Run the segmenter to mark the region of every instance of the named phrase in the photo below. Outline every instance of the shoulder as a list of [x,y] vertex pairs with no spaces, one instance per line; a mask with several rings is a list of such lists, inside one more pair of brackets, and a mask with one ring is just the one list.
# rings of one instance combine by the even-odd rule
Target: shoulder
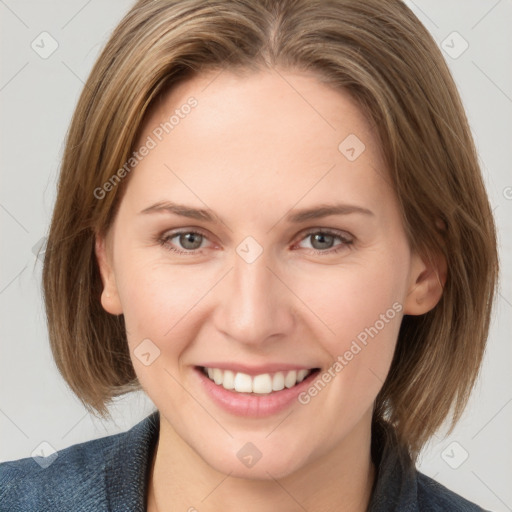
[[418,507],[419,511],[424,512],[450,511],[451,512],[486,512],[483,508],[467,500],[431,478],[418,471],[417,474],[417,491]]
[[407,445],[400,442],[393,426],[384,422],[377,422],[373,424],[372,439],[372,457],[377,469],[377,476],[369,509],[370,512],[389,512],[394,511],[415,512],[487,512],[479,506],[469,501],[418,470],[411,456]]
[[[134,463],[133,455],[139,450],[143,455],[145,448],[144,433],[149,431],[150,416],[126,432],[80,443],[58,451],[48,457],[30,457],[0,463],[0,504],[11,512],[48,511],[56,512],[72,510],[77,512],[109,510],[109,493],[113,478],[121,478],[121,474],[127,462]],[[136,479],[133,470],[128,476]]]
[[68,499],[72,496],[76,507],[76,496],[85,501],[96,498],[101,501],[101,491],[104,484],[103,479],[105,464],[109,451],[124,434],[118,434],[99,439],[77,444],[56,452],[48,457],[29,457],[0,464],[0,501],[4,506],[8,504],[8,510],[34,510],[43,504],[47,507],[54,506],[58,510],[68,503]]

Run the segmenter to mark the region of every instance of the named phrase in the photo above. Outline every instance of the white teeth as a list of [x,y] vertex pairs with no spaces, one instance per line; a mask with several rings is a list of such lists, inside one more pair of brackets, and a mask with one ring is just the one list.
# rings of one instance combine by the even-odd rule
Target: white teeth
[[222,384],[224,388],[230,390],[235,388],[235,384],[234,382],[235,378],[235,374],[231,371],[227,369],[224,373],[223,380]]
[[285,385],[288,389],[289,388],[293,387],[297,382],[297,372],[293,370],[288,372],[285,378]]
[[220,384],[223,382],[223,373],[220,369],[216,369],[216,367],[213,371],[213,379],[215,383],[219,385]]
[[241,393],[247,393],[268,394],[274,391],[279,391],[285,388],[290,388],[303,381],[311,372],[311,370],[302,369],[297,371],[293,370],[286,372],[276,372],[274,375],[269,373],[257,375],[253,377],[247,374],[239,372],[235,373],[230,370],[223,370],[216,368],[205,368],[208,377],[218,385],[222,386],[228,390],[234,390]]
[[301,382],[305,379],[308,374],[309,371],[307,370],[302,369],[297,372],[297,382]]
[[234,389],[238,392],[245,392],[252,393],[252,380],[250,376],[246,374],[241,373],[237,373],[234,380]]
[[272,392],[272,377],[268,374],[261,374],[263,375],[258,375],[253,378],[252,389],[254,393],[267,394]]
[[272,385],[272,389],[275,391],[279,391],[285,388],[285,378],[283,372],[278,372],[273,376]]

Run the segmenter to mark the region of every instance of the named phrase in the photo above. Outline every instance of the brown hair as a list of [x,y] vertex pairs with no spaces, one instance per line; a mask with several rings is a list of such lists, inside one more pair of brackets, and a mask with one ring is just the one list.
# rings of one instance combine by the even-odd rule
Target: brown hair
[[102,284],[94,251],[95,234],[108,231],[129,176],[99,200],[94,192],[124,165],[134,148],[146,113],[157,97],[182,80],[208,69],[255,70],[273,67],[314,73],[320,81],[351,93],[377,130],[389,175],[397,195],[411,248],[429,258],[438,253],[446,258],[448,273],[441,300],[427,315],[403,317],[391,370],[376,400],[374,418],[389,420],[414,459],[421,447],[451,413],[452,427],[461,415],[478,374],[485,347],[498,270],[495,228],[471,133],[454,81],[433,38],[402,1],[360,0],[161,0],[137,2],[118,25],[92,70],[77,105],[68,134],[45,257],[43,279],[50,340],[55,361],[65,380],[90,411],[108,416],[107,405],[112,398],[139,387],[129,355],[123,318],[105,313],[100,302]]

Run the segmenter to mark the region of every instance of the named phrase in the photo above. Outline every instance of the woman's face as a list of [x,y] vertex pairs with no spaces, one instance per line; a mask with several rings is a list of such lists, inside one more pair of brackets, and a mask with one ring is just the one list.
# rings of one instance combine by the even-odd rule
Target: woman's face
[[105,241],[98,237],[97,252],[105,288],[101,303],[110,314],[124,314],[133,366],[141,384],[162,415],[162,432],[191,449],[212,468],[236,476],[256,478],[282,477],[335,454],[343,456],[368,441],[373,403],[389,369],[403,313],[418,314],[421,290],[426,267],[408,246],[394,193],[388,181],[375,134],[350,96],[325,86],[311,75],[269,71],[242,77],[225,71],[201,75],[176,87],[148,116],[138,143],[138,164],[133,168],[114,223]]

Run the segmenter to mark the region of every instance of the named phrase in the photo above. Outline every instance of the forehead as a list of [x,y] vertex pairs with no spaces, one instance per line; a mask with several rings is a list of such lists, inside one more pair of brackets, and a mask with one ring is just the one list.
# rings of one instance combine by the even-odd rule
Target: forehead
[[273,152],[279,156],[279,146],[294,145],[298,155],[302,149],[307,151],[315,143],[337,151],[339,142],[351,134],[358,135],[372,153],[379,150],[374,144],[371,126],[348,91],[338,89],[321,82],[313,73],[293,72],[275,69],[257,72],[234,73],[228,70],[210,71],[180,83],[156,103],[146,116],[144,131],[148,132],[170,118],[178,110],[184,108],[192,96],[197,102],[197,106],[185,115],[186,120],[180,115],[180,122],[172,128],[173,138],[177,140],[182,133],[187,138],[192,130],[207,150],[212,143],[215,148],[219,141],[243,143],[246,148],[260,153],[265,149],[258,143],[262,140],[271,141]]
[[144,145],[150,137],[155,146],[135,168],[127,192],[140,202],[161,199],[179,189],[180,197],[186,196],[197,204],[199,199],[213,199],[221,193],[235,205],[238,200],[240,208],[258,211],[270,204],[303,202],[333,199],[371,201],[377,193],[383,200],[382,189],[387,183],[379,145],[372,127],[349,94],[323,84],[314,75],[273,70],[249,73],[242,75],[225,70],[201,74],[179,84],[152,106],[146,117],[142,132],[136,147]]

